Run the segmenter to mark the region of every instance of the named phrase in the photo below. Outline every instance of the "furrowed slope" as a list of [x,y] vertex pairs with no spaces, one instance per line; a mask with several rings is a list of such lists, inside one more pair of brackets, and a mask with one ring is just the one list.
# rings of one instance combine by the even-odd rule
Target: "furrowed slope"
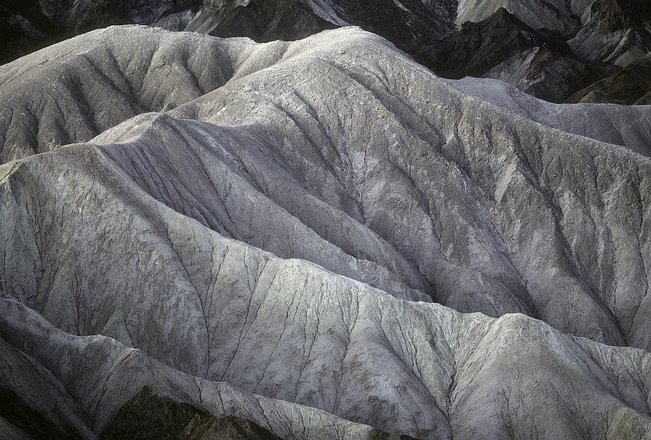
[[[544,320],[563,331],[613,344],[649,347],[648,312],[648,158],[627,152],[626,145],[638,151],[650,132],[644,108],[634,109],[641,124],[636,127],[619,115],[622,107],[572,107],[574,118],[563,118],[563,108],[518,95],[496,106],[459,91],[406,58],[381,39],[356,29],[332,31],[283,47],[280,56],[273,45],[263,45],[238,68],[243,72],[221,87],[179,107],[169,117],[143,116],[114,128],[96,139],[96,143],[124,143],[101,149],[140,189],[173,209],[222,234],[288,258],[301,258],[408,299],[432,299],[462,311],[478,311],[494,316],[519,311]],[[625,144],[622,148],[559,131],[554,121],[579,119],[585,111],[602,121],[597,130],[570,124],[568,131]],[[510,106],[515,103],[539,116],[522,118]],[[156,41],[162,32],[130,28],[143,39],[150,32]],[[279,62],[270,65],[269,49]],[[174,82],[165,77],[161,89]],[[552,122],[540,120],[548,113]],[[9,244],[15,234],[7,231]]]
[[[315,60],[308,64],[298,58],[278,67],[274,76],[263,72],[246,78],[251,91],[242,94],[240,84],[234,83],[178,109],[175,114],[217,124],[259,126],[273,148],[294,176],[303,176],[304,186],[330,204],[358,219],[410,259],[433,287],[431,294],[438,301],[464,311],[480,311],[493,315],[514,311],[535,315],[566,331],[617,344],[629,339],[633,345],[645,346],[648,336],[632,336],[647,332],[642,317],[646,312],[648,203],[645,198],[648,159],[619,148],[560,132],[516,117],[514,113],[482,103],[456,91],[407,59],[397,63],[379,49],[387,46],[372,44],[341,48],[354,60]],[[306,77],[323,76],[322,89],[295,80],[298,71]],[[605,113],[601,120],[612,125],[631,124]],[[565,322],[567,306],[585,316]],[[360,206],[342,204],[342,187]],[[619,306],[633,307],[624,319]],[[618,251],[606,257],[600,249],[611,252],[616,241]],[[616,278],[631,280],[632,273],[635,282],[613,283]],[[630,199],[630,210],[620,206]],[[633,260],[640,271],[630,271]]]
[[170,109],[222,85],[234,75],[238,57],[251,47],[252,42],[248,40],[231,40],[227,43],[190,33],[176,34],[138,30],[123,32],[116,28],[106,31],[100,30],[67,41],[35,53],[0,68],[0,83],[2,87],[0,158],[2,162],[37,152],[46,151],[52,146],[85,141],[122,121],[145,111]]
[[[119,424],[120,407],[137,417],[151,405],[167,408],[166,399],[190,405],[209,424],[231,415],[285,438],[353,438],[376,435],[367,424],[387,432],[425,438],[547,438],[640,437],[650,433],[650,300],[648,288],[651,163],[639,146],[648,134],[644,107],[634,108],[639,128],[619,116],[623,107],[575,106],[572,111],[592,112],[603,124],[599,130],[563,123],[564,107],[548,105],[503,88],[481,99],[468,83],[441,80],[381,38],[354,28],[326,32],[300,42],[256,45],[249,40],[223,40],[130,27],[105,30],[108,52],[125,53],[115,64],[141,63],[142,68],[99,69],[103,84],[146,78],[162,106],[118,112],[99,136],[99,129],[67,134],[76,144],[50,149],[38,142],[51,131],[41,121],[65,125],[64,113],[45,111],[10,122],[15,140],[5,144],[9,161],[0,167],[0,289],[8,295],[0,301],[0,337],[46,379],[48,392],[71,410],[46,416],[44,421],[64,431],[99,434]],[[0,93],[24,92],[20,102],[28,109],[45,89],[37,87],[53,72],[76,71],[81,54],[60,59],[64,44],[3,67]],[[172,91],[190,75],[199,78],[217,66],[227,73],[178,97]],[[146,75],[160,44],[178,65],[156,78]],[[91,34],[74,43],[93,53],[98,36]],[[149,102],[134,88],[116,93],[138,102]],[[128,58],[136,46],[151,47],[143,61]],[[87,94],[63,99],[69,106],[97,98]],[[196,67],[185,56],[202,50],[203,59]],[[146,385],[159,397],[142,397]],[[620,145],[603,142],[619,135]],[[15,435],[22,428],[9,420]]]
[[[464,315],[439,305],[401,301],[361,283],[334,274],[302,260],[283,260],[237,241],[233,241],[166,207],[136,188],[99,149],[85,145],[36,156],[25,161],[2,182],[5,194],[9,185],[13,194],[37,192],[25,175],[42,173],[38,167],[54,167],[50,180],[63,173],[70,182],[83,183],[83,174],[92,173],[84,203],[76,204],[87,216],[74,222],[90,254],[78,256],[76,269],[65,263],[58,266],[44,297],[30,298],[17,288],[13,291],[23,304],[9,297],[0,300],[1,337],[58,379],[86,416],[88,429],[100,435],[111,429],[121,407],[138,417],[133,408],[143,387],[150,387],[157,395],[191,405],[216,418],[234,414],[285,438],[364,438],[370,430],[290,402],[319,409],[348,420],[420,438],[529,438],[532,432],[542,437],[566,438],[638,435],[649,431],[650,355],[642,350],[609,347],[562,334],[539,322],[518,314],[492,319],[480,314]],[[99,274],[118,253],[134,247],[138,256],[122,255],[124,263],[101,278]],[[99,244],[94,237],[104,235],[102,253],[92,252]],[[102,199],[103,216],[91,206]],[[74,289],[60,289],[70,280],[78,286]],[[278,400],[250,396],[247,391]],[[49,271],[39,285],[48,285]],[[142,260],[149,262],[147,270],[140,269]],[[42,210],[34,218],[49,218]],[[238,391],[220,382],[226,382],[244,391]]]

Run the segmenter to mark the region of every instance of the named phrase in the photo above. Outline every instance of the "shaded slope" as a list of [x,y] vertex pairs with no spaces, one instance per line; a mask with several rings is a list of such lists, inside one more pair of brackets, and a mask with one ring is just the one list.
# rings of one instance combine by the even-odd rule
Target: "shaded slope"
[[645,56],[651,49],[651,23],[642,26],[607,32],[602,31],[596,23],[591,23],[583,28],[574,38],[568,41],[568,43],[576,55],[587,62],[602,62],[615,66],[624,67],[632,62]]
[[480,76],[506,59],[532,48],[547,43],[553,45],[555,49],[566,53],[570,52],[563,39],[562,34],[544,29],[534,30],[504,9],[501,8],[492,15],[479,23],[470,22],[462,24],[461,29],[448,35],[430,50],[426,54],[428,63],[435,66],[437,71],[447,77]]
[[543,28],[558,31],[567,36],[574,34],[579,27],[580,23],[572,12],[570,3],[560,0],[529,0],[525,1],[507,0],[461,0],[459,3],[456,23],[460,25],[466,22],[479,22],[486,19],[502,8],[508,11],[532,28],[537,29]]
[[86,415],[75,401],[53,375],[35,360],[0,337],[0,347],[3,351],[0,363],[0,435],[4,438],[49,438],[61,440],[66,439],[92,439],[96,437],[87,424]]
[[591,7],[591,16],[592,20],[598,22],[600,28],[606,32],[629,28],[643,24],[651,19],[651,4],[643,0],[596,0]]
[[651,54],[628,65],[618,72],[579,91],[568,99],[568,102],[613,102],[621,104],[634,105],[647,105],[651,104]]
[[47,45],[47,37],[45,36],[41,27],[46,25],[37,25],[29,19],[38,22],[45,19],[39,14],[30,14],[29,9],[23,10],[13,8],[8,4],[9,8],[3,4],[0,8],[0,27],[2,30],[3,44],[0,48],[0,64],[10,61],[41,47]]
[[102,433],[100,439],[155,439],[166,440],[208,438],[224,440],[275,440],[280,439],[267,430],[250,421],[231,416],[218,419],[213,418],[205,412],[187,403],[179,403],[167,398],[154,395],[149,387],[144,387],[140,392],[120,408],[119,412]]
[[266,42],[276,40],[295,40],[303,38],[333,26],[310,11],[308,7],[296,0],[276,0],[272,1],[258,0],[237,1],[229,0],[204,0],[199,11],[183,30],[191,31],[223,37],[242,36],[248,37],[260,42]]
[[499,79],[513,86],[526,93],[547,101],[557,103],[564,102],[572,93],[601,78],[604,70],[608,73],[607,67],[590,65],[578,59],[573,55],[556,51],[546,44],[541,45],[513,56],[484,74],[484,77]]
[[454,23],[457,11],[457,0],[441,0],[437,1],[409,0],[396,1],[388,0],[380,0],[371,3],[360,0],[300,0],[318,15],[327,20],[339,25],[357,25],[367,30],[381,35],[393,42],[404,50],[414,51],[426,45],[433,39],[444,36],[454,29]]
[[651,49],[651,7],[647,1],[595,0],[587,9],[584,26],[569,43],[576,54],[583,59],[589,61],[601,61],[617,66],[624,67],[636,60],[645,56]]
[[426,46],[417,51],[417,59],[434,70],[438,74],[450,78],[460,78],[466,76],[491,77],[502,80],[529,94],[553,102],[563,102],[569,95],[602,77],[603,70],[608,71],[606,67],[592,63],[587,63],[574,54],[560,32],[546,29],[533,29],[508,11],[500,7],[494,14],[478,23],[469,22],[434,43],[430,48]]

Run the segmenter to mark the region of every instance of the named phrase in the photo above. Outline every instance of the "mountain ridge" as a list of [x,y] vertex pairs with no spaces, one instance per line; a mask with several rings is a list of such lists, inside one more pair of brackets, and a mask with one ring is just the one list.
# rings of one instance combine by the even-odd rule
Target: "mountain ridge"
[[[611,75],[647,54],[651,49],[651,26],[644,1],[620,5],[616,0],[574,1],[528,0],[524,2],[502,0],[479,4],[473,0],[442,0],[432,1],[412,0],[397,2],[382,0],[369,6],[356,0],[276,0],[272,2],[224,0],[190,0],[178,3],[155,0],[128,2],[111,5],[84,0],[72,3],[37,5],[31,0],[26,4],[9,4],[3,16],[10,43],[0,54],[0,60],[8,61],[37,47],[88,30],[112,24],[137,23],[178,31],[184,30],[224,37],[245,36],[262,43],[277,40],[299,40],[329,28],[356,25],[385,37],[439,75],[456,77],[483,76],[505,79],[517,74],[510,84],[534,96],[554,102],[563,102],[579,91]],[[458,51],[449,50],[452,40]],[[488,60],[490,65],[477,69]]]

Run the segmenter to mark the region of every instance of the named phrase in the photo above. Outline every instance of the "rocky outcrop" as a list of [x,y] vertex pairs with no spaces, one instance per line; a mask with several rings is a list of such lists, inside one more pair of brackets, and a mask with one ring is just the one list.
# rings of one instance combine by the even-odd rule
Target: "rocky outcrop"
[[[226,417],[237,426],[286,438],[372,438],[384,432],[421,438],[611,438],[642,437],[650,432],[651,349],[649,280],[650,156],[651,125],[645,107],[548,104],[495,80],[442,80],[379,37],[356,28],[328,31],[297,42],[256,43],[130,26],[96,31],[13,62],[0,69],[0,91],[5,103],[0,193],[0,334],[13,357],[0,366],[13,372],[3,379],[28,409],[43,416],[38,423],[87,439],[163,415],[176,428],[207,435]],[[29,436],[24,423],[4,411],[0,433]],[[44,410],[38,403],[57,398],[57,410]]]
[[595,81],[600,79],[603,69],[587,64],[570,54],[557,51],[546,44],[517,54],[486,72],[481,76],[501,80],[530,95],[555,103],[565,102],[570,95]]
[[624,67],[632,62],[645,56],[651,49],[651,22],[639,27],[622,29],[611,32],[605,32],[601,30],[597,23],[591,23],[583,28],[574,38],[567,42],[577,56],[586,61],[604,63],[614,66]]
[[543,29],[539,30],[534,30],[502,7],[492,15],[479,23],[464,23],[460,29],[448,35],[423,53],[427,63],[435,67],[436,71],[448,77],[480,76],[506,59],[538,46],[547,45],[552,45],[555,50],[567,54],[571,53],[560,33]]
[[466,23],[458,30],[437,41],[430,47],[422,51],[417,58],[439,74],[449,78],[460,78],[466,76],[486,77],[500,79],[527,93],[552,102],[564,102],[568,96],[601,78],[605,67],[586,62],[576,56],[566,42],[560,32],[532,28],[502,8],[486,19],[478,23]]
[[[458,2],[454,0],[429,1],[425,0],[404,0],[400,1],[380,0],[370,4],[361,0],[300,0],[306,4],[317,14],[337,25],[356,25],[385,37],[403,49],[413,52],[421,48],[434,39],[441,38],[454,29]],[[324,14],[323,11],[331,11]]]
[[573,35],[581,24],[573,13],[571,5],[562,0],[529,0],[525,1],[507,0],[459,0],[456,22],[459,26],[467,22],[480,22],[490,17],[502,7],[532,28],[553,30],[561,32],[565,36]]

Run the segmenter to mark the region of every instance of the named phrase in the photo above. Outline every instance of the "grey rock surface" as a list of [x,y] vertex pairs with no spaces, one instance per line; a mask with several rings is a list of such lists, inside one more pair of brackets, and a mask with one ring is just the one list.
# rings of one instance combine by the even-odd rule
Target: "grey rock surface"
[[627,149],[647,157],[651,155],[651,148],[648,140],[651,132],[651,124],[648,117],[649,109],[644,106],[602,105],[583,105],[551,104],[524,94],[508,84],[491,79],[466,79],[447,82],[454,88],[462,92],[487,101],[507,111],[548,127]]
[[[529,438],[532,431],[542,438],[567,438],[586,437],[635,438],[651,430],[648,409],[651,355],[641,350],[610,347],[560,334],[541,322],[513,314],[496,320],[479,314],[465,315],[438,305],[400,301],[364,285],[329,273],[306,262],[270,259],[255,286],[271,278],[278,288],[242,292],[244,299],[236,297],[218,280],[210,298],[214,305],[227,300],[231,312],[250,316],[238,325],[226,325],[207,311],[205,325],[218,325],[217,339],[238,339],[235,347],[216,345],[186,352],[200,366],[195,377],[182,372],[188,359],[158,363],[143,351],[130,348],[103,336],[79,337],[62,332],[29,308],[10,298],[0,300],[2,336],[51,370],[87,413],[90,426],[98,433],[110,428],[119,410],[146,386],[165,398],[187,403],[216,418],[232,415],[252,422],[284,438],[373,438],[376,431],[308,407],[314,406],[354,421],[363,421],[378,427],[423,438]],[[254,254],[228,268],[233,276],[248,276],[253,260],[266,255],[201,228],[220,244],[238,247]],[[148,311],[151,322],[160,327],[174,325],[176,316],[162,310],[171,307],[179,311],[179,303],[158,300]],[[198,331],[172,334],[177,344],[194,343]],[[280,400],[264,398],[236,390],[220,380]],[[307,288],[290,296],[287,289],[304,285],[307,277]],[[309,406],[296,406],[287,401],[295,401]],[[88,372],[81,380],[78,371]]]
[[[16,360],[0,366],[29,365],[6,380],[14,388],[28,380],[44,382],[44,397],[58,398],[64,411],[43,412],[38,397],[22,399],[50,424],[92,438],[107,429],[121,409],[146,387],[161,398],[190,405],[215,420],[228,416],[246,420],[282,438],[374,438],[381,431],[421,438],[642,438],[651,435],[651,298],[649,293],[651,178],[649,108],[582,104],[565,106],[544,103],[494,80],[442,80],[381,38],[356,28],[334,29],[300,41],[263,44],[130,26],[97,31],[40,51],[0,68],[1,123],[0,236],[0,337]],[[29,437],[10,417],[1,414],[0,434]]]
[[[197,88],[182,97],[190,101],[165,116],[143,116],[102,134],[95,142],[132,141],[107,149],[105,153],[136,185],[158,201],[220,233],[287,258],[302,258],[408,299],[434,299],[463,311],[480,311],[496,317],[507,312],[519,312],[542,318],[565,331],[610,343],[648,347],[649,335],[644,322],[646,270],[646,225],[642,217],[634,223],[620,213],[620,191],[631,191],[632,208],[644,213],[648,208],[643,198],[647,159],[626,152],[626,147],[648,155],[649,122],[644,109],[604,109],[592,106],[564,107],[545,104],[511,90],[512,97],[497,107],[456,91],[466,86],[439,80],[380,40],[355,30],[327,33],[302,42],[256,46],[244,40],[224,42],[205,37],[132,28],[143,45],[150,37],[153,48],[162,39],[170,39],[165,51],[186,50],[191,41],[209,51],[211,44],[233,46],[225,62],[233,76],[217,78],[224,85],[202,96]],[[619,247],[622,254],[595,261],[599,247],[626,238],[629,247]],[[630,258],[641,270],[623,292],[612,281],[620,269],[630,277]],[[579,179],[586,161],[593,162],[595,177],[606,172],[606,181]],[[591,224],[596,216],[602,223],[587,229],[568,222],[569,212]],[[535,117],[516,118],[509,107],[528,109]],[[562,311],[571,304],[585,316],[570,319]],[[607,169],[601,171],[595,148],[607,155]],[[200,77],[191,67],[181,71],[180,76]],[[572,135],[621,144],[619,148]],[[561,180],[546,169],[560,165]],[[549,266],[542,272],[536,261],[542,256]],[[164,88],[152,84],[161,100],[165,100]],[[320,78],[321,86],[298,78]],[[25,132],[44,125],[38,118]],[[114,28],[103,33],[118,35],[125,29]],[[153,68],[144,64],[136,73],[150,72]],[[50,124],[64,126],[56,113]],[[493,133],[495,126],[508,128],[503,134]],[[608,187],[615,191],[611,199],[604,199]],[[520,196],[508,198],[510,185]],[[523,224],[523,212],[530,212],[531,220]],[[627,172],[612,171],[618,162]],[[561,297],[550,293],[556,290],[569,292]],[[584,206],[588,193],[596,201]],[[536,209],[522,211],[522,202]],[[538,244],[536,234],[549,238]],[[42,148],[36,142],[30,146],[39,152]]]

